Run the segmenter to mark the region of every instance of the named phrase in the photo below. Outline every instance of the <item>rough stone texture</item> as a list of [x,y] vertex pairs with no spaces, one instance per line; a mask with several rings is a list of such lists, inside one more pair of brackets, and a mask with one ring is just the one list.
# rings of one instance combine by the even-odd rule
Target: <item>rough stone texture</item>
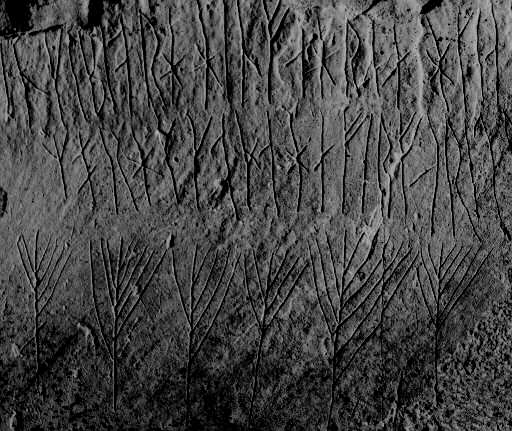
[[510,425],[509,379],[511,191],[510,37],[512,6],[506,1],[178,0],[50,0],[4,1],[0,6],[0,228],[0,421],[6,430],[68,429],[259,430],[507,429]]

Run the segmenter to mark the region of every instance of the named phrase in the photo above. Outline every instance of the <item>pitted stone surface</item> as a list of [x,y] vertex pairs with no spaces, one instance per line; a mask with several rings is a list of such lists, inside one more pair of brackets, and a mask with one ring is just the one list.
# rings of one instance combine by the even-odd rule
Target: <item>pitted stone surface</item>
[[[503,1],[156,0],[38,0],[0,3],[0,244],[0,383],[0,416],[6,429],[96,429],[279,430],[412,429],[419,424],[436,429],[489,429],[493,420],[506,427],[510,408],[494,387],[505,388],[509,369],[502,324],[489,324],[489,310],[496,306],[505,320],[510,282],[511,178],[510,52],[511,4]],[[478,324],[489,331],[473,337]],[[463,406],[477,392],[474,404]]]

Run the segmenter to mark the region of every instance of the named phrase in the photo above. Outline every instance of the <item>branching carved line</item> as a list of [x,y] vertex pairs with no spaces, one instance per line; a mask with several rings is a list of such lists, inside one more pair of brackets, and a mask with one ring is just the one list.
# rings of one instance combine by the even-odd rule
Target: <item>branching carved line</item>
[[457,21],[457,56],[459,61],[459,65],[461,80],[462,91],[463,103],[464,124],[465,130],[467,127],[467,97],[466,82],[464,77],[462,59],[462,51],[463,35],[468,25],[471,21],[473,15],[470,16],[462,28],[460,28],[460,20],[461,10],[459,6]]
[[480,39],[481,17],[481,11],[479,7],[478,11],[476,29],[476,56],[478,63],[479,67],[480,87],[480,98],[481,104],[484,100],[484,79],[483,66],[481,56],[481,50],[479,49],[480,43]]
[[[432,76],[432,81],[437,76],[439,76],[439,85],[441,89],[441,94],[448,114],[450,110],[445,93],[444,82],[444,77],[454,85],[453,81],[446,73],[442,65],[451,43],[449,41],[445,49],[442,53],[441,50],[439,40],[436,36],[434,29],[428,17],[425,17],[426,20],[433,38],[438,60],[434,60],[427,50],[428,57],[437,68]],[[464,102],[464,139],[466,143],[466,150],[468,154],[469,170],[472,184],[473,198],[475,205],[475,209],[477,220],[480,218],[478,201],[476,195],[476,188],[474,172],[473,158],[471,153],[470,142],[467,132],[467,116],[466,97],[464,96]],[[462,70],[462,63],[460,49],[461,39],[467,24],[467,22],[462,31],[460,31],[459,22],[458,27],[457,54],[461,71],[461,76],[463,92],[465,92],[464,76]]]
[[245,166],[245,177],[246,181],[245,192],[245,199],[247,207],[252,212],[251,195],[251,186],[252,170],[252,166],[255,165],[258,170],[261,171],[261,167],[257,157],[255,155],[258,146],[258,142],[256,139],[251,149],[246,141],[241,124],[239,114],[235,111],[235,120],[237,125],[243,157],[244,162]]
[[[447,100],[444,82],[444,79],[446,79],[454,86],[454,82],[449,76],[446,72],[442,62],[446,61],[446,56],[449,52],[451,42],[448,42],[444,50],[442,52],[439,40],[437,37],[433,27],[429,18],[426,15],[425,19],[429,27],[436,51],[437,59],[434,59],[428,50],[426,52],[427,56],[434,66],[435,70],[431,76],[430,80],[432,84],[438,76],[438,81],[441,93],[441,96],[445,105],[446,112],[449,113],[450,112],[450,108]],[[437,93],[437,90],[433,87],[435,92]]]
[[399,165],[401,173],[401,184],[404,206],[404,220],[407,220],[408,212],[408,203],[406,191],[405,176],[406,166],[404,160],[409,155],[412,150],[418,134],[418,131],[423,119],[422,117],[418,119],[414,128],[414,133],[410,134],[409,144],[407,148],[404,147],[404,141],[409,131],[414,121],[416,117],[416,112],[410,118],[405,128],[401,132],[399,138],[400,156],[399,161]]
[[176,38],[172,22],[172,10],[171,5],[169,5],[168,16],[168,29],[169,33],[170,45],[169,51],[170,59],[165,53],[163,56],[165,60],[169,67],[168,71],[163,73],[160,77],[160,79],[164,78],[170,74],[171,94],[171,99],[173,104],[177,105],[177,98],[176,85],[181,89],[184,87],[178,73],[180,64],[182,63],[186,56],[182,56],[179,60],[176,61],[175,56],[175,52]]
[[17,48],[18,39],[12,46],[14,55],[15,63],[23,86],[24,92],[24,99],[27,117],[28,127],[31,128],[33,124],[32,111],[30,105],[30,88],[33,88],[37,91],[39,91],[46,95],[49,95],[46,91],[39,88],[27,75],[22,69],[20,60]]
[[65,154],[69,140],[69,132],[70,131],[66,130],[66,134],[62,144],[59,148],[55,136],[51,136],[54,144],[54,151],[52,151],[48,148],[44,142],[40,142],[43,148],[59,165],[59,169],[61,182],[63,193],[63,200],[67,201],[68,197],[67,190],[67,184],[65,179],[64,170],[64,160]]
[[[344,119],[344,134],[345,138],[343,142],[348,155],[349,151],[348,146],[350,143],[367,120],[368,116],[364,116],[362,120],[363,112],[361,111],[354,121],[347,127],[346,114],[347,108],[345,108],[343,113]],[[331,145],[321,152],[320,159],[313,167],[313,171],[317,171],[321,165],[328,154],[335,148],[337,144],[336,143]]]
[[432,198],[430,216],[430,223],[431,227],[430,232],[432,236],[434,234],[435,216],[435,209],[438,190],[439,186],[440,166],[440,156],[439,141],[437,137],[436,132],[433,127],[429,115],[428,118],[429,125],[435,144],[436,164],[435,162],[436,170],[434,184],[433,194]]
[[236,0],[236,4],[238,20],[238,24],[240,33],[240,37],[241,61],[241,83],[240,85],[241,90],[240,98],[242,107],[246,100],[247,76],[247,64],[250,64],[257,73],[260,78],[263,76],[258,65],[252,58],[248,51],[246,42],[241,9],[240,4],[240,0]]
[[378,71],[377,73],[378,68],[376,64],[376,60],[375,56],[376,52],[376,37],[375,20],[372,20],[372,57],[373,75],[377,97],[379,99],[381,98],[380,91],[379,78]]
[[457,191],[457,195],[463,206],[470,222],[473,232],[477,238],[481,241],[481,239],[479,235],[466,202],[465,202],[461,192],[458,180],[460,176],[462,163],[462,156],[461,152],[462,144],[458,138],[456,133],[451,124],[449,120],[446,123],[450,130],[453,137],[457,143],[456,147],[458,151],[458,162],[457,171],[454,182],[456,191]]
[[[358,85],[358,81],[355,75],[355,69],[354,64],[357,63],[357,55],[361,49],[362,44],[362,40],[356,28],[353,24],[350,19],[347,19],[345,29],[346,34],[345,37],[345,65],[344,69],[346,78],[346,96],[348,100],[349,94],[349,76],[348,72],[350,67],[350,74],[352,78],[352,84],[356,91],[358,97],[361,93],[360,89]],[[355,37],[357,41],[357,45],[355,49],[350,56],[348,51],[349,45],[349,29]]]
[[[476,188],[474,176],[474,169],[472,155],[471,156],[470,140],[468,136],[468,131],[469,127],[467,122],[468,110],[467,106],[466,85],[464,77],[461,52],[462,52],[462,38],[465,31],[472,18],[473,15],[470,16],[461,30],[460,25],[460,7],[459,9],[459,13],[457,17],[457,29],[458,33],[457,42],[457,54],[459,61],[459,65],[461,77],[463,102],[464,126],[464,137],[468,154],[468,158],[473,191],[473,197],[475,204],[475,208],[477,219],[479,219],[479,206],[476,195]],[[497,80],[500,78],[497,74]],[[497,63],[495,67],[499,67]],[[482,88],[482,96],[483,94],[483,86]],[[497,44],[496,46],[496,52],[497,50]],[[477,36],[478,38],[478,31]],[[496,37],[497,39],[497,32]],[[499,104],[498,109],[499,111]]]
[[508,240],[512,240],[512,237],[505,223],[503,218],[501,209],[498,201],[496,185],[496,164],[494,152],[493,148],[494,138],[489,137],[488,131],[483,121],[480,116],[479,120],[486,139],[488,143],[492,166],[492,176],[491,174],[492,181],[492,186],[495,203],[499,221],[500,227],[503,233]]
[[293,163],[288,170],[288,175],[296,167],[298,179],[297,194],[296,209],[296,213],[300,213],[301,209],[303,197],[304,179],[304,175],[303,171],[309,174],[309,169],[305,166],[301,159],[307,149],[307,143],[300,149],[298,142],[294,129],[293,124],[294,114],[290,112],[289,115],[289,127],[292,139],[293,145],[293,154],[287,151],[289,155],[292,159]]
[[381,192],[383,197],[385,210],[388,219],[391,215],[394,180],[398,178],[398,173],[400,173],[399,179],[401,187],[402,195],[404,206],[404,219],[407,219],[408,211],[408,203],[405,185],[405,159],[412,151],[422,119],[423,118],[419,118],[414,129],[414,133],[410,134],[409,144],[407,149],[404,144],[404,140],[412,129],[412,126],[416,117],[416,112],[410,118],[404,129],[402,126],[402,118],[400,113],[399,118],[399,133],[397,138],[392,137],[388,131],[382,113],[381,115],[380,126],[384,132],[388,145],[388,149],[387,154],[382,163],[388,163],[388,167],[384,167],[384,171],[387,177],[386,184]]
[[[124,183],[129,193],[134,209],[138,212],[139,210],[134,194],[129,184],[127,176],[121,164],[121,154],[122,156],[121,147],[121,142],[119,137],[116,133],[112,132],[111,133],[116,143],[115,159],[120,172]],[[104,131],[100,130],[102,134],[102,140],[104,136]],[[115,176],[113,171],[113,178]]]
[[87,115],[85,106],[82,98],[80,85],[82,81],[77,74],[75,67],[75,63],[72,56],[72,48],[76,48],[77,43],[78,43],[75,37],[70,35],[69,39],[68,48],[68,56],[70,60],[70,69],[73,76],[74,84],[79,108],[83,118],[86,122],[91,122],[91,118]]
[[[97,68],[96,60],[94,52],[92,54],[92,65],[93,66],[89,67],[85,50],[83,44],[83,36],[82,32],[79,32],[77,38],[77,43],[79,47],[84,67],[91,90],[91,98],[97,119],[101,117],[101,112],[106,102],[106,96],[105,85],[102,79],[98,77],[96,72]],[[102,98],[100,103],[97,103],[96,93],[95,89],[98,85],[101,86],[102,92]]]
[[121,29],[121,33],[123,38],[123,42],[125,53],[125,58],[121,64],[118,68],[122,66],[122,65],[126,66],[127,82],[127,92],[128,104],[130,116],[132,123],[134,119],[133,98],[132,89],[132,69],[130,63],[130,58],[129,43],[128,41],[126,25],[122,13],[120,19]]
[[[321,157],[320,166],[320,176],[321,194],[320,198],[321,202],[321,213],[325,212],[325,174],[324,161],[324,157]],[[323,113],[321,113],[321,119],[320,142],[320,149],[322,156],[324,153],[325,131],[325,118]]]
[[383,127],[382,124],[384,120],[382,113],[379,117],[379,123],[377,139],[377,174],[378,186],[380,193],[380,205],[381,217],[384,219],[386,212],[385,208],[387,199],[386,190],[383,177],[383,170],[385,173],[385,166],[384,168],[381,152],[382,154],[382,131]]
[[187,112],[187,118],[190,124],[192,133],[192,142],[193,168],[193,175],[194,195],[196,210],[200,211],[199,194],[198,182],[198,178],[200,171],[200,163],[199,154],[206,141],[207,136],[210,129],[212,120],[211,114],[198,143],[197,138],[197,133],[196,126],[189,112]]
[[224,159],[224,163],[226,171],[226,175],[222,182],[223,188],[227,188],[236,221],[240,220],[239,212],[234,198],[234,188],[233,184],[234,166],[230,165],[228,152],[226,138],[226,118],[223,113],[222,122],[222,134],[221,139]]
[[217,75],[217,74],[212,65],[212,61],[217,55],[210,55],[210,48],[206,30],[207,28],[203,14],[203,9],[200,0],[196,0],[196,2],[198,17],[201,29],[202,39],[203,39],[202,48],[197,43],[196,45],[198,53],[203,62],[195,66],[195,70],[197,70],[204,67],[204,107],[205,111],[209,111],[209,87],[208,85],[210,74],[222,90],[223,86]]
[[230,78],[230,71],[231,67],[229,63],[229,43],[230,39],[229,30],[229,22],[230,8],[227,1],[223,0],[223,33],[224,37],[223,41],[224,49],[224,82],[225,94],[228,101],[232,104],[233,94],[233,84]]
[[371,134],[373,123],[373,115],[370,115],[370,119],[367,131],[364,155],[364,159],[362,160],[363,168],[362,190],[361,195],[361,206],[360,208],[361,214],[365,214],[365,206],[367,191],[367,186],[369,181],[368,177],[369,163],[369,148],[370,144]]
[[448,149],[449,140],[448,135],[448,121],[446,118],[445,125],[445,131],[443,144],[444,148],[444,159],[445,167],[446,179],[448,186],[449,191],[450,207],[450,214],[452,236],[455,240],[455,220],[454,205],[452,179],[450,173],[450,164],[449,160],[450,160]]
[[272,196],[277,217],[280,218],[280,208],[278,203],[277,192],[277,169],[276,165],[274,144],[272,131],[272,127],[270,115],[268,111],[266,112],[268,140],[268,145],[263,148],[259,153],[259,157],[264,151],[268,150],[270,154],[270,168],[271,180]]
[[498,118],[501,111],[500,96],[500,83],[499,60],[499,40],[498,25],[496,19],[494,7],[494,3],[491,1],[491,14],[494,26],[495,38],[494,50],[495,62],[496,73],[495,84],[496,102],[497,112],[497,116]]
[[100,128],[100,135],[103,148],[108,158],[111,171],[112,189],[113,195],[114,207],[116,215],[120,214],[119,213],[119,207],[117,187],[117,182],[115,172],[115,166],[114,157],[112,156],[107,148],[107,145],[105,136],[105,132]]
[[44,36],[45,46],[49,60],[50,68],[50,75],[53,85],[53,89],[56,96],[58,109],[61,124],[64,128],[64,119],[63,108],[62,104],[61,95],[58,89],[58,86],[61,69],[62,61],[62,43],[64,35],[62,28],[58,28],[58,43],[56,55],[56,59],[52,61],[52,57],[50,51],[48,41],[48,32],[45,32]]
[[14,106],[12,98],[12,90],[9,90],[8,80],[7,76],[5,56],[3,47],[4,43],[3,44],[3,40],[0,44],[0,58],[2,69],[2,75],[6,97],[7,103],[7,116],[13,118],[14,118]]
[[[110,62],[107,54],[107,50],[109,45],[109,43],[113,40],[107,41],[106,28],[103,23],[99,26],[100,28],[103,46],[103,62],[105,70],[105,74],[107,87],[111,101],[112,101],[114,112],[119,112],[119,107],[118,103],[113,87],[112,82]],[[120,36],[120,31],[117,35]]]
[[327,61],[337,53],[340,51],[337,49],[331,52],[327,52],[326,43],[323,32],[319,16],[317,14],[317,26],[320,37],[320,48],[318,53],[312,44],[312,48],[315,54],[319,59],[320,64],[311,68],[307,69],[304,73],[306,75],[310,74],[315,71],[319,69],[319,78],[320,82],[321,98],[324,99],[324,73],[327,74],[332,86],[336,87],[337,83],[327,65]]
[[[132,179],[140,173],[142,174],[144,190],[145,195],[149,206],[152,206],[150,193],[149,188],[150,183],[148,175],[150,171],[159,176],[163,175],[158,171],[150,167],[149,163],[154,153],[155,149],[153,146],[149,151],[146,151],[141,141],[137,139],[136,134],[132,131],[132,139],[136,142],[137,146],[139,160],[135,160],[130,158],[126,156],[127,160],[136,165],[137,167],[132,175]],[[148,138],[146,137],[146,143]]]
[[163,147],[164,155],[164,160],[167,167],[171,176],[172,187],[175,198],[175,202],[176,206],[180,206],[180,194],[179,196],[177,181],[175,172],[171,162],[171,150],[174,143],[172,139],[172,135],[176,122],[174,119],[168,131],[166,132],[159,129],[159,132],[165,137],[164,142],[161,143]]
[[[400,79],[401,81],[401,73],[400,64],[405,60],[409,53],[405,54],[401,59],[400,54],[396,30],[396,25],[394,22],[393,27],[393,36],[395,48],[395,52],[397,60],[396,65],[396,103],[398,112],[401,112],[401,84]],[[401,123],[400,126],[401,129]]]
[[[405,54],[401,56],[398,46],[398,42],[396,34],[396,24],[393,27],[393,45],[395,46],[395,50],[396,62],[394,67],[389,73],[385,79],[381,82],[381,87],[384,87],[396,74],[396,102],[397,109],[400,113],[400,104],[401,96],[400,92],[401,88],[400,82],[401,76],[401,64],[407,59],[410,54],[410,50]],[[378,68],[387,66],[387,63],[391,60],[391,56],[386,63]]]
[[263,12],[264,12],[264,27],[266,35],[266,48],[268,53],[267,76],[266,81],[267,79],[267,101],[269,106],[272,106],[273,78],[273,70],[275,58],[274,46],[279,37],[290,9],[287,6],[283,12],[283,4],[282,0],[277,0],[277,4],[271,13],[266,0],[261,0]]
[[79,132],[79,138],[78,142],[79,146],[79,152],[72,161],[73,165],[78,159],[81,159],[86,173],[86,177],[82,184],[79,187],[77,191],[77,195],[80,194],[84,187],[88,187],[91,198],[92,210],[94,210],[97,206],[96,196],[94,190],[92,183],[92,177],[96,170],[96,165],[92,166],[91,165],[86,156],[86,152],[88,148],[90,143],[92,142],[93,136],[91,135],[88,140],[84,144],[82,134],[83,133]]
[[[143,19],[150,26],[153,32],[153,35],[155,35],[155,31],[150,19],[146,15],[139,11],[139,23],[140,39],[142,55],[143,70],[144,82],[146,91],[148,107],[152,111],[155,118],[159,118],[156,113],[155,104],[151,90],[151,87],[149,75],[149,69],[153,72],[154,77],[154,55],[150,65],[148,65],[148,52],[146,37],[146,32],[144,26]],[[156,37],[157,43],[159,43],[158,39]]]

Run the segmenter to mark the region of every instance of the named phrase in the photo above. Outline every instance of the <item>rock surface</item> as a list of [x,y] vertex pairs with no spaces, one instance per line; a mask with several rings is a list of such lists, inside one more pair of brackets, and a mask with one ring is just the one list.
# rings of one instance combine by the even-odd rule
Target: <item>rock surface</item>
[[0,229],[0,416],[6,429],[160,429],[215,430],[508,429],[511,408],[506,396],[510,371],[509,321],[512,224],[510,76],[512,12],[508,2],[493,0],[452,1],[234,0],[39,0],[6,2],[0,4]]

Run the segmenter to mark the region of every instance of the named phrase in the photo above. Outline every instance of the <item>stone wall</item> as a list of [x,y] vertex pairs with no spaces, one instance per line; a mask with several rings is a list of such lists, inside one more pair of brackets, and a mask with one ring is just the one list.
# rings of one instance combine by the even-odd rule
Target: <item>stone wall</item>
[[503,1],[353,1],[287,0],[93,1],[6,1],[0,8],[0,167],[0,268],[1,414],[12,429],[127,429],[253,429],[258,430],[371,429],[396,426],[400,410],[421,398],[439,407],[450,390],[439,376],[440,363],[493,300],[501,297],[509,285],[511,115],[509,109],[511,4]]

